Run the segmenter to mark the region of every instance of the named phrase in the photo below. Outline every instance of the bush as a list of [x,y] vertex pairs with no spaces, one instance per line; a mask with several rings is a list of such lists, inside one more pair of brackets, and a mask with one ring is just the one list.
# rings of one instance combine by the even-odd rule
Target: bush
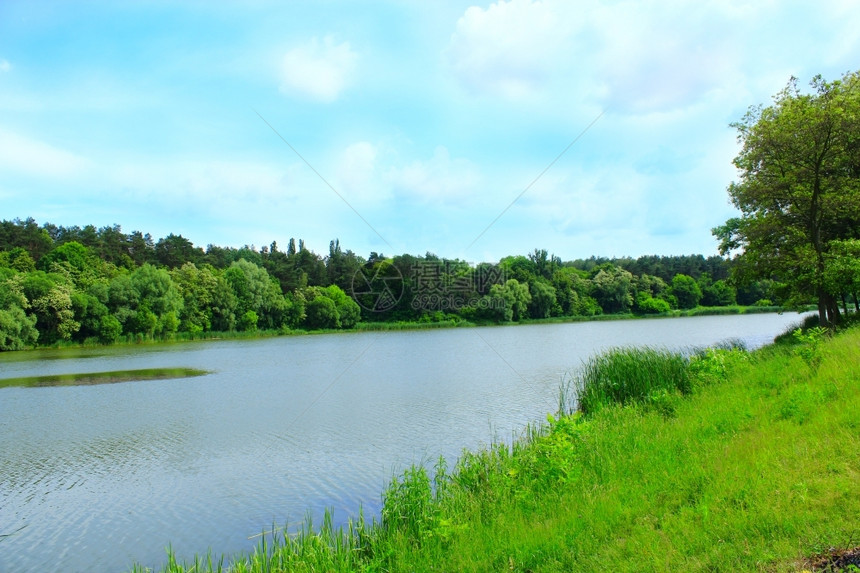
[[335,303],[330,298],[323,296],[318,296],[306,304],[306,316],[305,323],[308,328],[315,329],[332,329],[339,327],[339,317]]
[[255,331],[257,328],[258,319],[258,315],[253,311],[249,310],[244,313],[240,318],[237,325],[239,331]]
[[671,312],[671,307],[667,301],[660,299],[656,299],[647,295],[638,299],[637,306],[640,313],[647,314],[659,314]]

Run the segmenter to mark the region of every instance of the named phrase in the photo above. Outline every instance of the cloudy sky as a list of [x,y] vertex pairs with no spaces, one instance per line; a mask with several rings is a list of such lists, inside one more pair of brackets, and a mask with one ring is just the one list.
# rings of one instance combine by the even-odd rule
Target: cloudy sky
[[710,229],[734,214],[725,190],[736,174],[731,162],[739,147],[729,123],[740,118],[750,104],[765,103],[795,74],[804,85],[816,73],[832,80],[860,65],[860,12],[852,1],[794,2],[660,2],[521,0],[476,3],[445,0],[431,2],[373,1],[207,2],[203,1],[57,2],[2,0],[0,8],[0,219],[27,218],[64,225],[121,225],[125,232],[180,233],[199,246],[286,243],[290,237],[303,238],[311,249],[324,254],[331,238],[360,254],[433,253],[478,262],[543,248],[564,258],[717,252]]

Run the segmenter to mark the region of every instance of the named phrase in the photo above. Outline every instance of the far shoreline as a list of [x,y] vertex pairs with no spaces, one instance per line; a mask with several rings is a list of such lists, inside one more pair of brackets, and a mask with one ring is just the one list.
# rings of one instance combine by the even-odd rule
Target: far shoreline
[[686,310],[674,310],[667,313],[651,314],[603,314],[588,316],[566,316],[503,322],[474,322],[463,319],[451,319],[434,322],[406,321],[374,322],[359,322],[351,329],[329,329],[307,330],[302,329],[211,332],[197,334],[181,333],[177,336],[166,338],[147,338],[139,337],[107,344],[92,342],[75,343],[67,342],[56,343],[49,345],[37,345],[30,348],[1,352],[0,356],[20,355],[31,351],[105,348],[117,348],[137,346],[225,340],[253,340],[269,338],[314,335],[423,330],[459,328],[476,328],[609,321],[684,318],[688,317],[755,314],[764,314],[794,312],[799,315],[811,311],[809,307],[800,310],[778,306],[743,306],[736,305],[723,307],[698,307]]

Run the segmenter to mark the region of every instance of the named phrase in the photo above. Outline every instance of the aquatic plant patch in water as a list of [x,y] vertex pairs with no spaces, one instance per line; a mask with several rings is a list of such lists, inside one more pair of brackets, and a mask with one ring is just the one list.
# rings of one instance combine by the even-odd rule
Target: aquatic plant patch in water
[[197,369],[181,368],[158,368],[88,373],[79,373],[0,379],[0,388],[12,386],[36,387],[55,386],[105,384],[135,381],[168,379],[194,377],[209,374],[209,371]]

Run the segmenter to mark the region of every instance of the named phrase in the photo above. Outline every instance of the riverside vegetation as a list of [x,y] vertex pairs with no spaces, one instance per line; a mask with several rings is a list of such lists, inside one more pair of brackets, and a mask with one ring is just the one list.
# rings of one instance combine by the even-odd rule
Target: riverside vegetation
[[[751,353],[736,347],[708,349],[685,356],[655,349],[615,349],[589,360],[575,384],[560,393],[559,413],[540,426],[529,427],[520,439],[463,454],[451,470],[442,458],[430,469],[418,464],[401,473],[384,492],[381,517],[369,521],[360,515],[342,528],[333,528],[330,513],[318,527],[308,519],[300,531],[267,531],[255,552],[228,560],[209,556],[184,563],[171,553],[164,572],[397,571],[752,571],[851,570],[852,547],[860,545],[860,350],[860,328],[852,327],[831,336],[828,330],[809,328],[788,333],[776,344]],[[579,407],[573,412],[571,398],[579,396]]]

